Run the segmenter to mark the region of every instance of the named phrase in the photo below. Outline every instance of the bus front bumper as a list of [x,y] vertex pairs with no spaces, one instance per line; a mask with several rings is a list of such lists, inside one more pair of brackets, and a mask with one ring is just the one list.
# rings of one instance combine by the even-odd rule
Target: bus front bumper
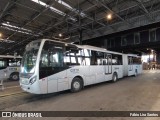
[[29,85],[20,84],[21,87],[23,91],[24,91],[34,94],[40,94],[40,90],[36,87],[38,86],[27,84]]

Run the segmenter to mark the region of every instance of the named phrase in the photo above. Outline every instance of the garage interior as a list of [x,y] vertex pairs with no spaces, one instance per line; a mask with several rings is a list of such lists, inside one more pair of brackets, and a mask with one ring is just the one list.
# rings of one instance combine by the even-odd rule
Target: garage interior
[[[22,111],[26,111],[30,110],[37,111],[95,111],[158,111],[160,108],[160,96],[159,92],[160,88],[159,86],[160,80],[159,78],[160,68],[160,0],[1,0],[0,7],[0,55],[8,55],[23,56],[26,45],[32,41],[39,39],[49,39],[82,45],[90,45],[107,49],[112,51],[129,54],[133,53],[143,57],[143,73],[135,77],[124,77],[114,84],[107,82],[101,84],[85,87],[85,89],[80,92],[73,94],[67,91],[48,95],[33,95],[22,91],[18,81],[4,80],[4,90],[0,90],[0,111],[13,111],[11,110]],[[160,118],[144,118],[146,117],[137,119],[152,120],[150,119],[157,120]],[[95,118],[76,118],[79,119],[97,119]],[[153,64],[157,67],[152,68]],[[99,118],[102,119],[111,119],[109,118]],[[128,118],[121,118],[120,119],[124,120]],[[64,119],[71,119],[69,118],[61,118]],[[117,120],[118,118],[111,118]]]

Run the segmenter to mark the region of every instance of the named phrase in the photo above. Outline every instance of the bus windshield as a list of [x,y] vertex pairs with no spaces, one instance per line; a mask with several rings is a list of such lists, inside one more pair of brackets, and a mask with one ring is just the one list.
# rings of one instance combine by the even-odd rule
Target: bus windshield
[[38,51],[38,49],[35,49],[33,48],[25,52],[22,60],[22,68],[21,73],[34,73],[35,69],[36,60]]

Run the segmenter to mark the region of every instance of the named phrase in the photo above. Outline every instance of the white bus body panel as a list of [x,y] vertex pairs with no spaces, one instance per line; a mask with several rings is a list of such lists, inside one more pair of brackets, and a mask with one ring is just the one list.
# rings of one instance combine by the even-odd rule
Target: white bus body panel
[[[123,65],[112,65],[112,69],[113,73],[117,73],[118,77],[118,78],[122,78],[123,76]],[[113,76],[113,75],[112,74],[112,76]]]
[[1,71],[0,69],[0,79],[6,79],[7,78],[6,74],[5,70],[6,72],[6,69],[2,69]]
[[74,77],[78,77],[77,76],[82,78],[84,82],[84,86],[85,86],[102,82],[112,80],[113,73],[116,72],[118,76],[118,78],[122,78],[123,76],[123,74],[122,65],[113,65],[112,68],[112,73],[110,74],[105,74],[105,68],[108,66],[102,65],[98,66],[75,66],[63,71],[47,77],[40,80],[39,81],[40,88],[41,94],[50,93],[61,91],[69,89],[71,89],[71,84]]
[[[92,73],[91,76],[92,74],[95,75],[95,82],[94,83],[104,82],[102,81],[106,80],[105,77],[105,66],[101,65],[96,67],[95,65],[93,69],[92,65],[90,71]],[[94,68],[94,72],[93,70]]]
[[69,88],[68,79],[66,75],[66,71],[67,72],[65,69],[64,71],[57,73],[48,77],[48,93],[50,93],[60,91],[67,90]]
[[130,76],[135,75],[136,69],[138,74],[142,73],[142,65],[140,64],[133,64],[129,65],[128,62],[129,64],[128,60],[128,56],[134,56],[136,55],[127,54],[123,54],[123,76]]

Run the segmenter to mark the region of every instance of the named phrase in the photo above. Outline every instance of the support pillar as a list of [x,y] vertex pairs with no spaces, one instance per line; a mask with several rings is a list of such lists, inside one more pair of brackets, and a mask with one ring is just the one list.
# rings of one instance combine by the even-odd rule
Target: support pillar
[[82,45],[82,29],[80,29],[79,32],[79,44]]

